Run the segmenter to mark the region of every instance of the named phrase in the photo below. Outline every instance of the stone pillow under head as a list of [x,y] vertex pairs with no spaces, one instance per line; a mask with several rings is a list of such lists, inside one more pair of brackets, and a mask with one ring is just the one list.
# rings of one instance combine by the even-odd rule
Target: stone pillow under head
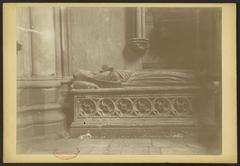
[[98,89],[99,87],[99,86],[91,82],[83,81],[73,81],[72,85],[70,86],[74,89]]

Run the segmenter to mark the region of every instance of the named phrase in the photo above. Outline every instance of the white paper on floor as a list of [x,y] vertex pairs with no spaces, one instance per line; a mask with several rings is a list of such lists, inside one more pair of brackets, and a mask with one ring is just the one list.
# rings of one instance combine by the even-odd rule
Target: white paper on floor
[[82,140],[87,139],[92,139],[93,137],[89,132],[89,130],[86,134],[82,135],[81,134],[78,138]]

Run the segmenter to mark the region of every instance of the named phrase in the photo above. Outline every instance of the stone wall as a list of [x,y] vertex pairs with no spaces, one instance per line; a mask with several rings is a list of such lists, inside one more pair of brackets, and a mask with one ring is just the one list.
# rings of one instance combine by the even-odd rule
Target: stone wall
[[142,68],[141,57],[137,57],[131,61],[128,60],[133,56],[128,51],[126,54],[126,43],[128,39],[128,16],[125,8],[110,8],[105,7],[105,8],[68,8],[69,32],[69,52],[71,57],[72,65],[72,72],[76,72],[80,68],[88,70],[97,71],[102,67],[100,66],[107,64],[113,66],[117,69],[121,69],[138,70]]
[[60,33],[59,29],[60,27],[60,9],[52,8],[17,8],[17,42],[21,45],[21,49],[17,53],[17,122],[17,143],[31,142],[42,138],[55,137],[66,130],[66,117],[63,112],[61,100],[62,96],[61,95],[62,83],[66,78],[62,76],[61,59],[61,43],[59,39]]

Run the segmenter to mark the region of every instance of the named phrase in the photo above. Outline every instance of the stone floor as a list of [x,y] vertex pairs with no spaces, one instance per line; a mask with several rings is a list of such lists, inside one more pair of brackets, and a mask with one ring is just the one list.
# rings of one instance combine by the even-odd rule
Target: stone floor
[[[78,138],[62,138],[55,140],[50,140],[33,144],[30,146],[25,147],[24,153],[33,154],[44,154],[53,153],[56,151],[60,151],[67,154],[76,151],[81,154],[120,154],[125,155],[129,154],[134,155],[165,155],[170,154],[185,155],[202,154],[206,154],[210,152],[208,150],[194,139],[188,138],[116,138],[112,139],[102,138],[88,138],[84,139]],[[18,151],[21,153],[21,149],[19,147]]]

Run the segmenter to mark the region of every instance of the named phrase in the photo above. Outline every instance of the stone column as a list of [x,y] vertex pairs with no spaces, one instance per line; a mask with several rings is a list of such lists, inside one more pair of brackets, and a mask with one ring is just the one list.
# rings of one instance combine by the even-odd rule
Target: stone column
[[149,42],[148,44],[149,40],[146,38],[145,27],[145,8],[137,7],[135,10],[132,22],[133,22],[136,24],[132,26],[132,37],[133,38],[129,39],[129,44],[133,50],[141,55],[145,53],[148,48]]
[[17,77],[20,78],[27,78],[31,77],[32,73],[32,66],[31,47],[31,31],[29,30],[30,28],[30,9],[28,8],[18,8],[17,13],[17,20],[16,18],[17,24],[17,28],[16,26],[17,32],[17,43],[19,46],[19,48],[17,50]]
[[62,71],[63,77],[66,77],[72,74],[71,71],[70,67],[71,65],[70,61],[71,59],[69,55],[68,46],[69,45],[68,34],[70,29],[68,27],[69,23],[68,22],[68,9],[66,7],[62,7],[60,8],[61,18],[61,25],[62,31],[61,29],[62,45]]
[[31,32],[32,52],[32,72],[33,76],[56,76],[55,61],[55,40],[54,19],[54,12],[53,8],[38,8],[34,8],[34,7],[30,9]]

